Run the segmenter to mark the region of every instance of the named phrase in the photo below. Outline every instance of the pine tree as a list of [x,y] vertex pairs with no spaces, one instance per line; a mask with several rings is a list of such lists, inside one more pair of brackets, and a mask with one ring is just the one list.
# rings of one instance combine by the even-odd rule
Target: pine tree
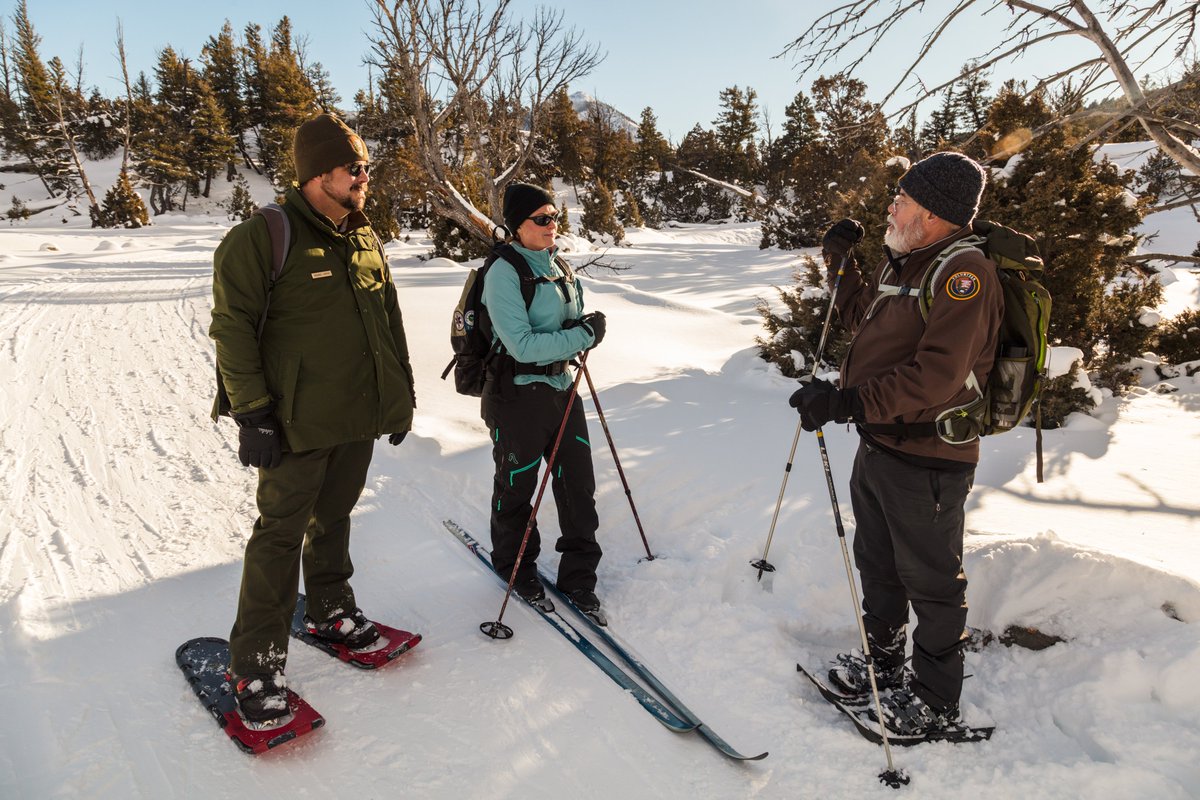
[[636,135],[636,142],[632,156],[632,172],[635,179],[649,180],[654,174],[661,172],[672,155],[670,145],[658,130],[657,119],[651,107],[647,106],[642,111]]
[[265,171],[280,188],[286,186],[296,179],[292,155],[292,141],[295,128],[318,112],[317,95],[302,67],[292,41],[290,19],[285,15],[273,30],[270,49],[253,81],[248,79],[248,84],[254,83],[261,104],[262,122],[258,132],[259,157]]
[[[209,39],[202,49],[201,58],[204,68],[203,76],[210,88],[227,124],[229,134],[233,136],[238,150],[245,155],[245,143],[243,133],[247,125],[244,92],[244,79],[239,50],[231,23],[227,19],[220,32]],[[232,161],[227,166],[227,177],[234,175],[234,165]]]
[[919,144],[923,152],[930,153],[943,149],[946,145],[954,143],[959,136],[958,119],[958,110],[954,93],[949,90],[942,93],[942,102],[939,108],[931,113],[927,121],[921,130]]
[[62,149],[56,145],[57,118],[53,79],[50,71],[40,54],[41,37],[37,35],[29,17],[26,0],[19,0],[13,19],[15,35],[11,46],[12,66],[15,79],[15,98],[20,111],[17,130],[6,132],[6,137],[15,141],[17,151],[28,160],[49,194],[53,197],[68,189],[69,183],[65,176],[69,175],[71,168]]
[[244,176],[238,174],[231,195],[226,206],[228,218],[234,221],[243,221],[248,219],[254,214],[258,207],[251,196],[249,185]]
[[1050,128],[1030,141],[1020,132],[1039,127],[1052,118],[1052,111],[1041,92],[1027,98],[1022,93],[1006,86],[993,104],[984,138],[1005,147],[1007,141],[1028,141],[1017,162],[995,177],[980,206],[982,215],[1034,236],[1047,267],[1045,280],[1054,302],[1050,329],[1051,341],[1080,348],[1097,384],[1118,391],[1132,379],[1127,361],[1150,347],[1155,331],[1138,323],[1141,307],[1156,307],[1161,297],[1161,284],[1141,277],[1125,260],[1137,244],[1136,230],[1146,209],[1146,199],[1135,200],[1129,189],[1136,176],[1107,162],[1095,163],[1090,148],[1078,145],[1084,133],[1062,125]]
[[714,123],[719,159],[715,170],[709,174],[713,177],[747,186],[756,180],[759,167],[755,145],[755,138],[758,132],[758,120],[757,95],[754,89],[748,87],[744,92],[736,85],[720,91],[721,111]]
[[618,244],[624,239],[624,230],[616,216],[614,202],[611,192],[601,180],[590,184],[588,191],[582,198],[584,211],[581,221],[581,232],[592,241],[603,241],[607,238]]
[[588,144],[590,175],[592,184],[602,183],[610,187],[625,181],[629,174],[633,150],[633,143],[628,133],[616,123],[612,109],[596,101],[590,106],[582,128],[583,137]]
[[590,142],[582,135],[584,126],[569,96],[568,89],[564,87],[550,97],[547,108],[545,128],[541,134],[548,146],[548,160],[556,169],[553,174],[561,177],[575,188],[585,180],[587,170],[586,166],[591,160]]
[[98,227],[113,228],[117,227],[138,228],[151,224],[145,204],[134,189],[126,171],[121,171],[116,182],[109,189],[105,196],[100,214],[97,220]]
[[814,105],[802,91],[786,107],[782,133],[768,148],[764,166],[767,200],[770,207],[763,222],[760,248],[774,246],[784,249],[813,246],[818,243],[829,220],[828,204],[829,200],[828,185],[831,179]]

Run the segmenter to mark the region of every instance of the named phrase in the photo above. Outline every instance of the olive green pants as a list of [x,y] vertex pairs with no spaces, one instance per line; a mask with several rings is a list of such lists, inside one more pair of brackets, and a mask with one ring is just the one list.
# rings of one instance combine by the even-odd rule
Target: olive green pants
[[350,514],[363,491],[375,441],[370,440],[297,453],[284,453],[281,465],[271,469],[260,468],[256,502],[260,513],[246,547],[237,616],[230,635],[231,669],[236,676],[281,672],[285,668],[291,622],[296,605],[300,573],[303,568],[308,616],[320,620],[357,607],[349,581],[354,571],[349,554]]

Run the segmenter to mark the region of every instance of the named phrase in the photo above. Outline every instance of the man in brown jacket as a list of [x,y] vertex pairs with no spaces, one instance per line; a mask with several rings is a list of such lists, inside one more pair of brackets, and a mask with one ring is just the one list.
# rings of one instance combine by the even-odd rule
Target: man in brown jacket
[[212,335],[231,414],[239,426],[238,456],[244,466],[258,467],[257,518],[246,549],[237,615],[230,637],[230,664],[240,710],[250,722],[265,722],[288,712],[283,674],[301,570],[305,579],[307,627],[312,635],[358,650],[378,640],[378,629],[359,611],[350,582],[354,569],[349,554],[350,515],[364,487],[376,437],[385,435],[397,446],[411,427],[415,402],[411,364],[396,289],[379,242],[362,210],[370,177],[369,154],[362,139],[336,117],[324,113],[300,125],[294,137],[294,155],[298,184],[289,189],[282,204],[291,231],[289,253],[277,280],[272,278],[272,241],[265,219],[257,215],[230,230],[214,255]]
[[[964,507],[979,456],[978,439],[958,443],[941,437],[935,424],[943,415],[980,397],[976,387],[985,386],[997,345],[1003,300],[993,263],[976,248],[955,248],[951,259],[937,257],[970,232],[985,181],[984,169],[964,155],[938,153],[914,165],[901,179],[889,211],[883,260],[868,275],[849,264],[833,303],[853,338],[841,368],[840,389],[821,379],[807,384],[790,397],[808,431],[830,422],[854,422],[861,437],[849,487],[856,522],[854,552],[863,590],[863,619],[880,688],[891,690],[883,702],[884,722],[894,733],[906,735],[934,734],[958,722],[962,680],[967,581],[962,566]],[[870,693],[865,659],[859,654],[839,654],[828,674],[833,685],[850,696]],[[844,219],[828,230],[822,244],[827,265],[833,270],[863,236],[859,223]],[[918,618],[913,637],[913,670],[904,669],[909,604]],[[937,267],[930,285],[928,320],[924,320],[917,305],[924,278],[931,266]]]

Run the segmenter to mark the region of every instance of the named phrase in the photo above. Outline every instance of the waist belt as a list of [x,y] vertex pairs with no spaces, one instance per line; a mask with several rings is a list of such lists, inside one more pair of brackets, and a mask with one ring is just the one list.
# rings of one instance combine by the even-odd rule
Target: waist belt
[[514,374],[518,375],[534,375],[555,376],[565,373],[567,369],[568,361],[559,361],[546,365],[538,365],[515,362]]
[[944,420],[940,422],[906,423],[857,423],[858,428],[872,434],[878,434],[906,438],[916,438],[938,436],[950,433],[949,420]]

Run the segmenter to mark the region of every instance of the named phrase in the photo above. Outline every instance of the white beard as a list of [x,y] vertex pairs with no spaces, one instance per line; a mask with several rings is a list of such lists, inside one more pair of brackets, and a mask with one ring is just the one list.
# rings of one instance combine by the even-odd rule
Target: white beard
[[919,219],[914,219],[905,226],[898,225],[890,215],[888,219],[890,225],[889,229],[885,232],[884,241],[888,248],[896,255],[905,255],[913,251],[924,235],[924,231]]

